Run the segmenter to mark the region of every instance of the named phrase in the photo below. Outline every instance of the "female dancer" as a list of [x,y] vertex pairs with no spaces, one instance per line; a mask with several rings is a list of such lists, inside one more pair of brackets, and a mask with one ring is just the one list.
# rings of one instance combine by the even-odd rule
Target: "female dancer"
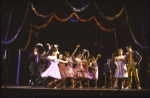
[[[41,74],[41,77],[53,77],[54,78],[53,83],[55,83],[55,87],[56,87],[56,83],[57,79],[61,79],[61,77],[58,66],[57,61],[57,57],[58,49],[54,48],[52,48],[51,51],[52,52],[50,56],[47,57],[47,58],[51,63],[51,64],[47,70]],[[52,83],[47,84],[50,86]]]
[[82,73],[85,71],[85,70],[82,65],[82,63],[83,63],[81,59],[83,56],[86,50],[84,49],[81,56],[81,53],[78,53],[76,59],[75,57],[75,61],[79,64],[77,64],[75,69],[77,73],[77,78],[80,80],[76,83],[75,84],[76,87],[77,83],[81,84],[80,85],[79,89],[80,88],[82,88],[82,85],[81,78],[86,77],[83,75],[86,75]]
[[[60,73],[63,80],[58,85],[61,88],[61,86],[60,85],[63,83],[63,88],[65,88],[65,81],[67,76],[66,74],[66,71],[65,71],[65,63],[68,63],[68,61],[62,61],[65,60],[63,59],[63,55],[62,54],[59,54],[58,65],[59,65],[59,70],[60,70]],[[63,60],[62,60],[63,59]]]
[[114,88],[116,88],[117,90],[118,86],[117,88],[118,83],[118,79],[122,79],[122,87],[120,88],[124,89],[125,79],[126,78],[128,78],[127,67],[126,66],[125,59],[126,61],[125,57],[127,56],[123,55],[121,54],[123,54],[123,50],[122,49],[118,49],[118,52],[119,56],[116,56],[115,58],[115,62],[117,69],[116,67],[116,71],[114,77],[115,79]]
[[92,68],[91,74],[93,77],[95,85],[95,88],[97,88],[97,84],[98,76],[98,66],[97,61],[100,56],[101,58],[101,54],[98,54],[96,60],[94,56],[91,57],[91,59],[90,66],[88,66]]
[[88,53],[87,58],[86,55],[84,55],[82,61],[84,62],[83,65],[83,66],[85,70],[83,73],[85,77],[85,80],[87,81],[87,85],[89,89],[90,88],[89,83],[89,79],[90,79],[94,78],[92,77],[90,72],[88,70],[89,64],[88,60],[89,62],[89,57],[90,55],[88,50],[85,51]]
[[73,67],[73,63],[71,62],[73,62],[72,58],[76,52],[79,46],[80,48],[80,45],[79,45],[78,44],[72,55],[70,56],[69,52],[66,52],[66,61],[68,61],[68,63],[65,70],[66,70],[66,74],[68,78],[71,78],[71,83],[73,89],[74,87],[74,82],[73,78],[76,78],[76,73]]

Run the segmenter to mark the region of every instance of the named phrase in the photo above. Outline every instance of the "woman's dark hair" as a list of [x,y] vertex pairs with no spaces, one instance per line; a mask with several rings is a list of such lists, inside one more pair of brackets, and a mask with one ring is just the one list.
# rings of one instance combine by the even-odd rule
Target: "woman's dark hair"
[[93,55],[91,55],[90,58],[91,59],[95,56]]
[[132,48],[131,45],[128,45],[125,47]]
[[49,55],[52,55],[52,53],[58,51],[56,50],[59,50],[54,47],[52,47],[50,51]]
[[80,53],[81,55],[81,51],[80,51],[79,52],[78,51],[76,55],[77,57]]

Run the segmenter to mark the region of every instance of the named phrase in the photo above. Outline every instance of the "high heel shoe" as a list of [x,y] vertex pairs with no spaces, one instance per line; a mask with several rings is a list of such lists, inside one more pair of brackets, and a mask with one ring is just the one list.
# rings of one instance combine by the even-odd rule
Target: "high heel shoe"
[[82,87],[83,86],[78,87],[81,89]]
[[61,84],[56,85],[60,88],[63,88],[59,85]]
[[48,83],[48,84],[49,89],[52,83]]

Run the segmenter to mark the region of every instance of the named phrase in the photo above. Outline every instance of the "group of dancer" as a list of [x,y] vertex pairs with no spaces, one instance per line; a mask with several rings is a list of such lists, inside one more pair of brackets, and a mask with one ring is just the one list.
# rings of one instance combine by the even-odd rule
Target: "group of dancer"
[[[118,49],[118,57],[115,52],[114,54],[113,52],[112,57],[111,59],[107,59],[107,63],[104,64],[103,74],[105,75],[105,80],[103,88],[110,87],[110,88],[114,88],[118,89],[118,80],[122,80],[122,84],[121,88],[124,89],[125,84],[125,81],[126,83],[126,87],[125,89],[131,89],[132,87],[132,74],[133,74],[135,79],[136,85],[138,89],[143,89],[140,86],[139,73],[140,63],[142,59],[142,56],[136,51],[132,51],[132,47],[129,45],[127,45],[126,48],[128,52],[127,51],[126,55],[123,55],[123,51],[122,49]],[[127,83],[126,81],[127,80]]]
[[[43,48],[43,44],[39,43],[34,47],[34,51],[29,54],[29,58],[31,61],[29,67],[31,74],[31,80],[29,80],[29,85],[36,86],[40,84],[44,86],[45,88],[47,84],[50,88],[53,83],[54,87],[53,85],[54,88],[60,87],[61,88],[65,88],[65,86],[66,78],[70,79],[72,88],[76,88],[77,84],[79,84],[79,88],[82,88],[82,81],[86,82],[88,88],[90,88],[89,84],[89,80],[94,80],[95,88],[97,88],[98,72],[98,66],[97,61],[100,56],[101,58],[101,54],[98,54],[96,58],[94,56],[90,56],[89,50],[83,49],[82,53],[80,52],[76,53],[80,45],[77,45],[76,48],[72,54],[70,56],[69,52],[65,52],[65,56],[62,55],[64,54],[59,53],[58,49],[58,45],[53,45],[47,44],[48,48],[47,52],[44,48],[45,51],[41,51]],[[76,56],[73,55],[77,54],[76,55]]]

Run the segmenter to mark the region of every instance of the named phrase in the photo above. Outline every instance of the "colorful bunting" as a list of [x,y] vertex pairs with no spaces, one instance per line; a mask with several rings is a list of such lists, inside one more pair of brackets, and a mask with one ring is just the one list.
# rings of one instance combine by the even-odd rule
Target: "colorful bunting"
[[[103,17],[108,20],[115,20],[116,19],[123,13],[125,6],[123,6],[120,12],[116,15],[112,17],[105,16],[102,12],[101,14],[101,11],[98,11],[102,17]],[[94,2],[94,3],[97,9],[99,9],[95,1]]]

